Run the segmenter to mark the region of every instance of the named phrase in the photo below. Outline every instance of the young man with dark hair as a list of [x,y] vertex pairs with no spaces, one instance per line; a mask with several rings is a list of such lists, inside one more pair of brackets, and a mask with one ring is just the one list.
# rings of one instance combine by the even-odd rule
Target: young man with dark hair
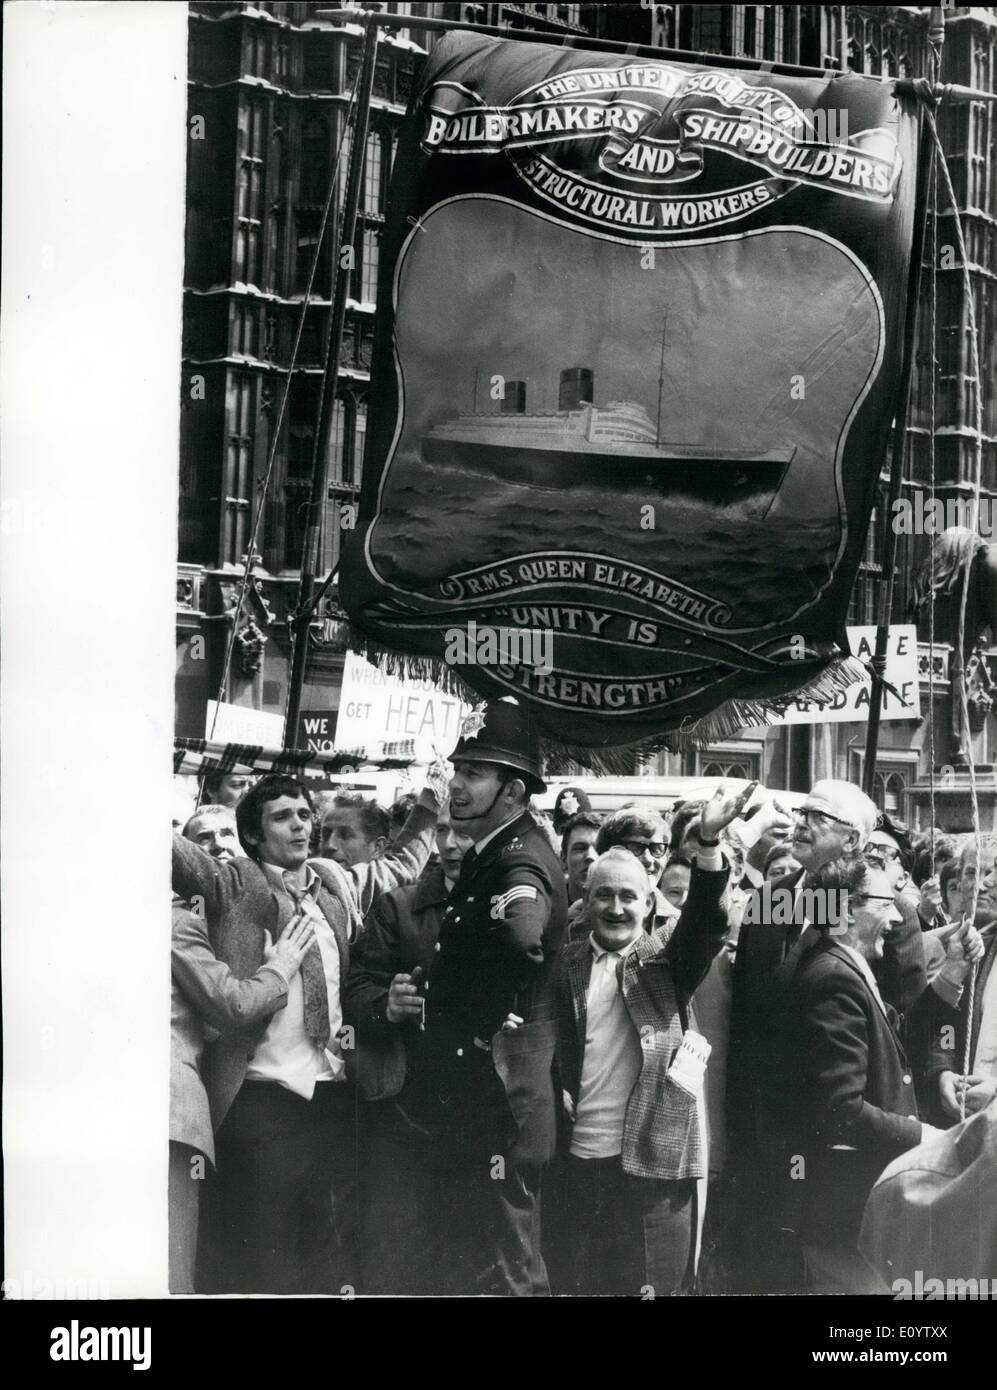
[[392,855],[345,869],[325,859],[308,860],[312,812],[309,792],[292,777],[273,775],[262,778],[240,802],[236,820],[246,856],[220,863],[180,836],[174,836],[174,888],[184,898],[202,900],[215,953],[237,979],[252,977],[290,927],[307,918],[316,936],[288,988],[286,1006],[271,1016],[219,1039],[212,1049],[208,1089],[216,1135],[217,1183],[213,1207],[216,1262],[209,1278],[210,1291],[262,1293],[334,1293],[356,1284],[356,1208],[355,1093],[345,1071],[356,1055],[343,1047],[340,990],[349,968],[349,948],[378,893],[414,879],[428,859],[437,806],[436,794],[426,787]]
[[653,887],[657,886],[666,861],[669,846],[668,829],[664,820],[656,811],[626,806],[611,815],[602,823],[596,842],[596,852],[601,854],[616,846],[623,846],[639,858]]
[[676,855],[669,858],[659,881],[659,892],[677,911],[681,912],[689,893],[693,860],[681,855]]
[[603,818],[600,814],[587,810],[574,812],[563,824],[560,852],[561,860],[565,873],[569,905],[581,898],[589,869],[597,856],[595,843]]
[[[304,920],[284,933],[272,954],[250,978],[238,978],[214,955],[203,913],[191,911],[182,899],[174,898],[171,945],[171,1035],[169,1213],[169,1286],[172,1293],[195,1293],[200,1194],[215,1156],[209,1101],[200,1071],[208,1027],[220,1035],[263,1021],[285,1005],[290,982],[315,936],[311,924]],[[240,850],[233,810],[213,804],[196,813],[184,826],[183,836],[220,862],[230,862]]]

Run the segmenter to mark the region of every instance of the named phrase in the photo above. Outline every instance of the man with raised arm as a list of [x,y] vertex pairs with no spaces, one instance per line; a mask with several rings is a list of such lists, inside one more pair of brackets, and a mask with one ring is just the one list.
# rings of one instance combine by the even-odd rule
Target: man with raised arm
[[336,1293],[357,1283],[355,1093],[346,1068],[354,1058],[343,1030],[340,990],[349,970],[349,948],[377,894],[415,879],[428,858],[438,801],[427,786],[391,854],[347,868],[325,859],[308,860],[313,811],[307,789],[293,778],[273,773],[261,779],[238,804],[237,825],[244,856],[220,863],[182,837],[174,836],[174,888],[182,897],[202,903],[216,956],[240,979],[254,975],[286,931],[305,917],[316,935],[289,987],[286,1006],[271,1017],[222,1038],[211,1048],[208,1088],[216,1139],[217,1179],[212,1211],[217,1261],[209,1279],[213,1291],[263,1293]]

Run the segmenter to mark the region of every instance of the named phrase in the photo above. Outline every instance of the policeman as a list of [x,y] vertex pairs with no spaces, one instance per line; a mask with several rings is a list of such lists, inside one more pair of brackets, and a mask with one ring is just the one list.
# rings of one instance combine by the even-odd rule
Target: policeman
[[[537,741],[519,704],[503,699],[468,717],[451,758],[450,813],[453,826],[474,839],[445,909],[437,941],[399,943],[397,950],[361,952],[347,1015],[363,1030],[371,1025],[398,1027],[406,1041],[407,1080],[396,1104],[412,1127],[405,1172],[421,1211],[418,1251],[424,1292],[531,1294],[549,1292],[540,1246],[540,1177],[555,1148],[555,1096],[551,1071],[556,1034],[551,971],[565,936],[567,905],[563,874],[555,852],[528,809],[530,795],[544,791]],[[427,1179],[415,1193],[417,1171]]]

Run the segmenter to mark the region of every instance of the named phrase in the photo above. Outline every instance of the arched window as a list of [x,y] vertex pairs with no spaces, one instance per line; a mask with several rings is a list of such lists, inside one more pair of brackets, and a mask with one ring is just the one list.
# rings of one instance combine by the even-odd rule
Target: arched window
[[877,770],[874,782],[874,794],[873,798],[880,810],[886,812],[897,819],[904,819],[905,808],[904,801],[906,790],[906,782],[903,772],[897,771]]
[[705,777],[716,777],[736,779],[746,781],[751,780],[753,774],[745,762],[734,760],[729,761],[710,761],[701,768],[701,775]]

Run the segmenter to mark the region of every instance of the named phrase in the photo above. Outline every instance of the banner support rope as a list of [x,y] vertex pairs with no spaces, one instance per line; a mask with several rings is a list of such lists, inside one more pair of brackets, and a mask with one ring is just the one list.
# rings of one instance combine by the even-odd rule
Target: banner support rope
[[[207,738],[213,738],[220,707],[226,694],[234,644],[266,502],[272,479],[278,445],[306,322],[307,313],[312,301],[314,284],[337,186],[342,151],[360,80],[360,73],[358,69],[337,148],[316,245],[303,295],[285,382],[272,431],[267,463],[263,478],[258,486],[258,498],[231,629],[228,637],[214,715]],[[203,793],[203,777],[199,781],[195,809],[199,809]]]
[[[973,495],[970,530],[978,534],[982,471],[983,424],[979,344],[972,279],[960,212],[933,114],[928,112],[928,123],[953,216],[965,287],[974,390],[973,458],[974,462]],[[964,667],[965,625],[972,565],[968,562],[964,570],[957,635],[959,666],[959,696],[963,725],[967,732],[972,820],[976,851],[977,872],[973,882],[970,903],[962,905],[965,916],[971,923],[975,920],[982,854],[982,837],[973,753],[969,731],[968,698]],[[960,1089],[960,1118],[965,1119],[966,1084],[970,1073],[972,1025],[978,964],[971,966],[968,988],[966,1032],[962,1062],[962,1085]]]

